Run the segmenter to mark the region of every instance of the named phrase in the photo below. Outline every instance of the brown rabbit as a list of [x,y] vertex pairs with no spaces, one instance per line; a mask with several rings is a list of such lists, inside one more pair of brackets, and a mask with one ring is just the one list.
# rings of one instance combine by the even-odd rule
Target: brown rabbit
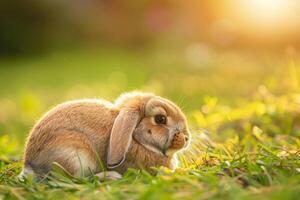
[[[84,100],[72,101],[61,104],[51,110],[43,116],[33,128],[27,140],[24,157],[24,169],[20,176],[25,176],[29,173],[33,173],[40,176],[44,175],[50,171],[53,162],[57,162],[73,175],[78,176],[86,176],[92,174],[97,174],[103,180],[104,174],[113,179],[118,178],[129,168],[144,169],[154,174],[152,167],[164,166],[174,170],[177,164],[175,153],[188,146],[190,135],[188,129],[185,115],[182,112],[175,104],[168,100],[152,94],[132,92],[121,95],[114,104],[100,100]],[[106,172],[108,170],[114,170]]]

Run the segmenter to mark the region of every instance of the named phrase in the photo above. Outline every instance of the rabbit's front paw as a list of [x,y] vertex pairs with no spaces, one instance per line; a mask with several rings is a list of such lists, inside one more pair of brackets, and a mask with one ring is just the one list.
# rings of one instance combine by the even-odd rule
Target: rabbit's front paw
[[104,171],[106,172],[101,172],[97,174],[94,175],[97,176],[99,179],[99,181],[116,180],[121,179],[122,177],[122,175],[117,172],[113,171]]

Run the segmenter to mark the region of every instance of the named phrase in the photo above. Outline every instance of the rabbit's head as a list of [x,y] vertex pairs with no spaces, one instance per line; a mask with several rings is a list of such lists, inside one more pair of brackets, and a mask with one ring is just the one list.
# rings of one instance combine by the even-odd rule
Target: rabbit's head
[[155,95],[144,93],[128,93],[120,97],[116,103],[116,105],[120,111],[114,122],[111,134],[107,160],[108,160],[108,167],[113,168],[119,166],[125,159],[126,153],[131,143],[132,139],[146,148],[163,156],[171,156],[176,152],[187,147],[189,143],[190,136],[185,115],[182,112],[173,102]]

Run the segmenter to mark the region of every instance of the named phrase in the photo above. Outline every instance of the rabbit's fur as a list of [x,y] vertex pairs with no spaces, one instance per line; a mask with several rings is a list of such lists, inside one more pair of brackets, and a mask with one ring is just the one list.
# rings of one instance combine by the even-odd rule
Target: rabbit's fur
[[[85,176],[107,170],[111,169],[122,174],[129,168],[144,169],[154,174],[152,167],[164,166],[173,169],[176,167],[176,160],[175,153],[179,150],[185,148],[189,142],[189,133],[185,116],[175,104],[167,100],[152,94],[132,92],[124,94],[113,104],[100,100],[82,100],[66,102],[57,106],[45,114],[37,123],[33,128],[27,140],[24,157],[24,167],[23,171],[32,171],[36,174],[43,175],[50,171],[53,162],[57,162],[73,175],[78,176]],[[167,120],[166,124],[156,124],[156,115],[162,115],[166,116]]]

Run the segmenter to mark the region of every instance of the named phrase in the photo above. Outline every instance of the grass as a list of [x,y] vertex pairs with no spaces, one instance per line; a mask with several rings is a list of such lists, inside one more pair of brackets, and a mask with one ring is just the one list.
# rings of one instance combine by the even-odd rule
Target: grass
[[[283,55],[272,53],[255,55],[244,52],[233,51],[229,52],[211,52],[211,56],[201,58],[201,60],[191,59],[191,55],[181,51],[155,50],[138,52],[119,49],[98,49],[65,52],[39,57],[0,60],[0,177],[0,199],[170,199],[297,199],[300,188],[300,122],[299,63],[299,58],[288,59]],[[102,97],[109,100],[116,98],[120,93],[136,89],[154,92],[171,99],[180,105],[187,115],[193,135],[192,143],[188,150],[179,154],[180,167],[174,172],[159,167],[159,176],[153,177],[143,171],[129,170],[121,180],[100,182],[95,178],[75,179],[60,174],[40,184],[31,180],[19,181],[15,178],[21,169],[21,158],[26,135],[36,120],[52,106],[62,101],[79,98]]]

